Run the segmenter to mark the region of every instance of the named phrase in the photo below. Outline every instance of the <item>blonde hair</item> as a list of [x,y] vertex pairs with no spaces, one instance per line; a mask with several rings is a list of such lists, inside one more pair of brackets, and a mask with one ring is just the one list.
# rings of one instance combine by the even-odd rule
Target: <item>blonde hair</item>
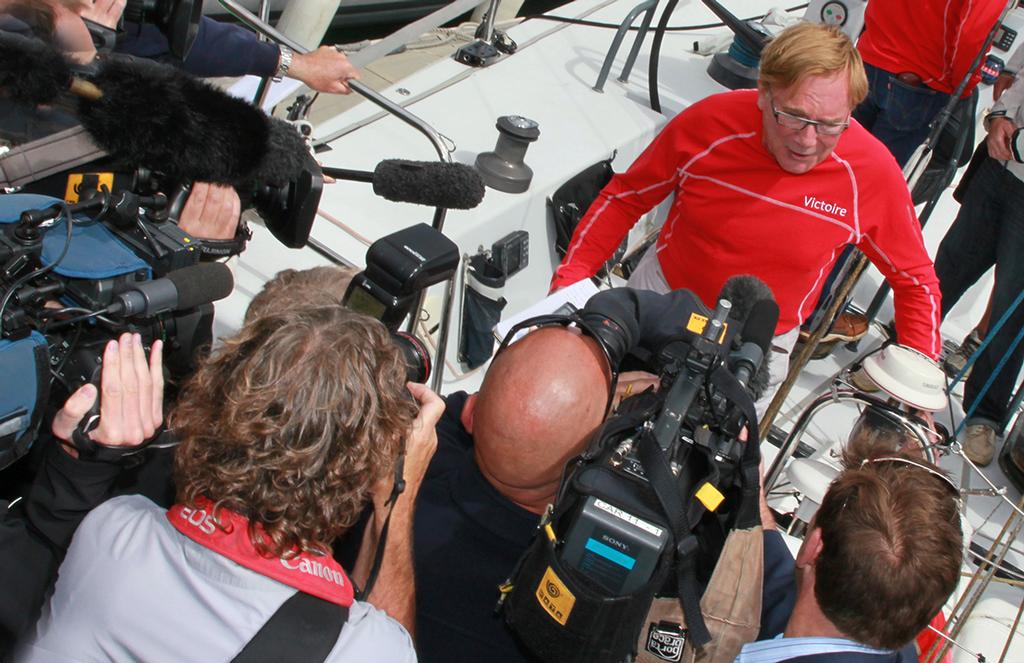
[[759,83],[762,87],[788,87],[800,83],[810,76],[827,76],[843,73],[848,77],[851,108],[857,106],[867,96],[868,84],[861,57],[851,40],[836,28],[805,22],[801,22],[784,30],[767,45],[761,55]]

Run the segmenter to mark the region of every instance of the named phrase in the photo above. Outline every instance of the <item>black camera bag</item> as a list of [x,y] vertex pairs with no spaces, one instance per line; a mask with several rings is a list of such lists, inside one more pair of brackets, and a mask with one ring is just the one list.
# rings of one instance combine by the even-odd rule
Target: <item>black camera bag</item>
[[[760,522],[757,508],[759,445],[755,432],[744,446],[742,461],[733,477],[722,477],[721,488],[735,507],[721,514],[709,513],[693,495],[710,473],[718,473],[712,462],[701,463],[701,451],[691,446],[683,481],[676,481],[670,472],[667,459],[652,438],[642,436],[638,452],[651,488],[637,500],[636,486],[624,481],[602,462],[624,437],[630,434],[662,408],[663,396],[647,392],[634,398],[601,428],[589,452],[576,460],[571,479],[564,482],[549,523],[554,529],[551,535],[542,529],[511,575],[519,584],[508,589],[504,617],[526,647],[544,661],[617,663],[636,652],[639,635],[658,596],[671,596],[685,614],[690,648],[700,648],[712,640],[701,614],[698,568],[700,558],[709,559],[712,571],[728,532],[734,527],[747,527]],[[674,532],[650,581],[628,595],[614,596],[581,573],[562,564],[553,539],[568,523],[582,501],[592,495],[614,504],[631,503],[641,518]],[[714,372],[713,383],[749,411],[750,429],[757,430],[752,401],[726,369]]]

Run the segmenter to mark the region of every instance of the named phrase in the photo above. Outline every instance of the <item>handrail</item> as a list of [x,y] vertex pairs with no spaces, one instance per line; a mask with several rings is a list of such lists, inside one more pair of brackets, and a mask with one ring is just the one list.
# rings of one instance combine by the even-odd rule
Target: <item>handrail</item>
[[878,412],[891,421],[902,425],[907,432],[915,437],[927,455],[929,461],[935,460],[931,449],[933,445],[928,434],[914,415],[894,409],[886,401],[854,389],[841,388],[842,382],[836,382],[834,388],[815,399],[803,412],[781,446],[778,453],[765,473],[764,484],[766,490],[771,490],[778,482],[787,462],[796,452],[804,432],[815,415],[826,406],[847,402],[851,402],[878,408]]
[[[451,162],[452,157],[439,134],[426,122],[403,107],[391,101],[371,88],[357,81],[349,81],[348,84],[351,89],[373,103],[394,115],[426,136],[430,140],[442,161]],[[220,4],[246,26],[288,47],[297,53],[306,54],[309,50],[261,20],[250,12],[236,0],[217,0]],[[435,216],[435,228],[441,230],[437,226]]]
[[[441,161],[452,163],[452,156],[437,131],[423,120],[403,107],[394,103],[371,88],[357,81],[347,81],[348,86],[355,92],[419,131],[431,141]],[[288,47],[297,53],[306,54],[309,50],[250,12],[234,0],[218,0],[218,2],[241,22],[252,30]],[[432,381],[433,390],[439,391],[443,380],[445,356],[449,331],[454,280],[454,275],[447,285],[442,305],[442,321],[438,333],[436,365]],[[413,308],[409,324],[410,334],[414,329],[424,305],[424,293],[420,291]],[[308,242],[317,252],[336,262],[342,257],[311,237]],[[447,210],[443,207],[436,207],[432,227],[442,233]],[[464,4],[469,0],[462,0],[438,11],[450,10],[454,6]],[[476,5],[480,0],[473,0]]]
[[630,11],[620,24],[606,55],[596,82],[593,87],[594,91],[602,92],[614,60],[627,32],[635,19],[642,12],[646,12],[645,16],[636,36],[629,55],[618,80],[627,83],[629,74],[638,55],[643,40],[649,29],[658,0],[645,0]]

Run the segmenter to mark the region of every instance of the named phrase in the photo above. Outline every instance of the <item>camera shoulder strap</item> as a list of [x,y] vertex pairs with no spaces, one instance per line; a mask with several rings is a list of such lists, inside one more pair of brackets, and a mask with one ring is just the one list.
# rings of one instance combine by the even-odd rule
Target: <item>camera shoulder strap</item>
[[683,497],[688,491],[681,490],[670,469],[664,453],[651,434],[644,434],[639,438],[638,455],[646,476],[655,493],[672,528],[675,546],[675,561],[677,572],[678,596],[689,630],[689,640],[699,647],[710,642],[711,638],[702,616],[697,588],[695,566],[698,542],[685,511]]
[[733,374],[723,366],[719,366],[711,375],[711,380],[718,391],[739,408],[747,423],[748,439],[744,442],[742,455],[740,461],[740,474],[742,481],[742,501],[739,506],[734,528],[739,529],[747,529],[760,524],[759,504],[760,478],[759,473],[760,455],[759,423],[752,397],[742,386]]
[[289,599],[285,601],[231,662],[234,663],[265,663],[269,661],[295,661],[297,656],[303,660],[312,662],[325,661],[333,649],[349,614],[350,609],[297,590]]

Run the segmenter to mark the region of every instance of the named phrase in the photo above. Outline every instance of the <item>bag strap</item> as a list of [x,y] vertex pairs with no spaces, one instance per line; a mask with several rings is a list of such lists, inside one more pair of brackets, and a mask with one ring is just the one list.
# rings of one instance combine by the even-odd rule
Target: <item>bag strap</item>
[[746,421],[748,438],[743,444],[743,450],[740,461],[740,470],[742,498],[738,510],[734,527],[738,529],[748,529],[760,524],[759,502],[760,482],[760,452],[759,423],[753,399],[730,371],[722,365],[711,373],[711,381],[719,392],[739,408]]
[[237,655],[232,659],[232,663],[258,663],[294,661],[298,658],[311,662],[325,661],[333,649],[349,614],[349,609],[297,590],[287,601],[286,600]]
[[671,471],[664,453],[652,435],[645,432],[640,438],[638,445],[638,455],[648,481],[653,489],[672,528],[675,545],[678,592],[678,597],[689,631],[689,638],[696,646],[700,647],[710,642],[711,638],[701,613],[696,578],[695,562],[699,545],[686,513],[682,496],[690,491],[681,489]]
[[[697,588],[695,564],[698,541],[692,530],[696,521],[688,515],[685,505],[687,501],[698,504],[698,500],[684,500],[682,495],[689,495],[692,486],[680,486],[680,481],[673,475],[663,452],[652,435],[644,434],[639,438],[638,455],[648,480],[671,525],[674,534],[679,601],[689,629],[689,640],[699,648],[712,640],[702,615]],[[758,517],[759,465],[760,455],[757,417],[753,401],[749,394],[728,370],[721,366],[711,373],[711,381],[719,391],[738,407],[747,421],[748,439],[744,444],[740,465],[743,488],[743,499],[736,527],[749,527],[748,520]]]

